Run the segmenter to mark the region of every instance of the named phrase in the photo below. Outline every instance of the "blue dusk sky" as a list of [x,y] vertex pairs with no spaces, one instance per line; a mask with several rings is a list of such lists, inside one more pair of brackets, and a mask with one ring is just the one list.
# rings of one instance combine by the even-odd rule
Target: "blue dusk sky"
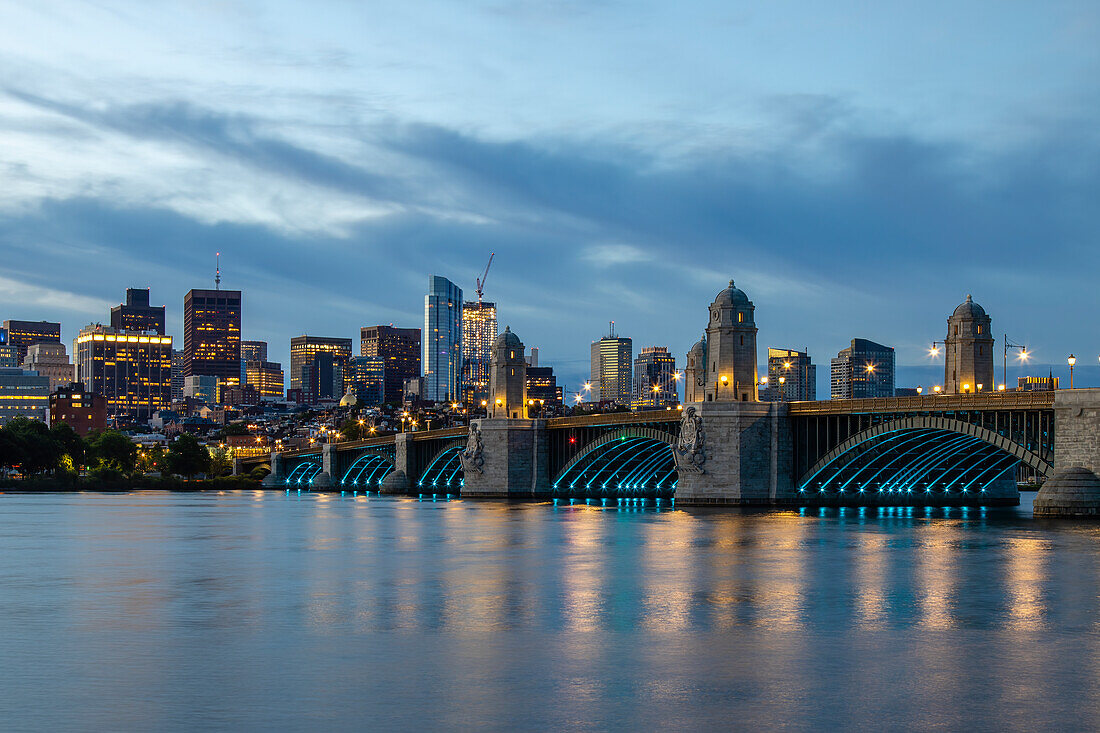
[[291,335],[357,336],[362,324],[421,325],[428,274],[447,276],[474,298],[474,280],[495,250],[485,297],[498,303],[501,328],[509,324],[572,389],[587,375],[589,347],[613,319],[636,346],[666,345],[682,360],[706,322],[706,305],[731,277],[755,301],[762,361],[768,346],[810,348],[825,398],[829,358],[857,335],[897,347],[900,386],[943,379],[926,354],[928,342],[944,337],[947,315],[969,293],[991,313],[994,332],[1030,346],[1038,362],[1062,365],[1071,350],[1081,356],[1079,380],[1100,384],[1100,334],[1094,324],[1100,294],[1100,4],[1093,2],[647,2],[535,0],[373,2],[192,0],[188,2],[9,0],[0,9],[0,318],[61,320],[66,341],[88,322],[106,321],[127,287],[151,286],[153,303],[168,305],[168,331],[180,341],[185,290],[213,285],[214,252],[222,252],[223,287],[245,290],[243,336],[270,341],[272,357],[287,364]]

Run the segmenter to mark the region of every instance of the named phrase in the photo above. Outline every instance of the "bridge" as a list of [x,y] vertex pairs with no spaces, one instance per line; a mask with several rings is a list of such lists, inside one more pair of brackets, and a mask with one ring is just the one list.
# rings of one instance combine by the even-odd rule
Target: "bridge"
[[242,460],[246,470],[269,460],[272,470],[267,485],[291,488],[361,490],[430,495],[520,499],[675,500],[677,505],[986,505],[1018,503],[1014,471],[1023,463],[1041,478],[1053,474],[1060,445],[1076,455],[1098,424],[1082,419],[1084,411],[1100,412],[1100,390],[1065,390],[783,403],[706,402],[686,405],[685,409],[602,414],[543,420],[501,418],[472,421],[472,426],[398,434]]

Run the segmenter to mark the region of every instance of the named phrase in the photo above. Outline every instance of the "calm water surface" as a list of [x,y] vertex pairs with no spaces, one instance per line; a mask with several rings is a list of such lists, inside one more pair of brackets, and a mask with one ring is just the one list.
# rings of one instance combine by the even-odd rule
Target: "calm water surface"
[[0,728],[7,730],[381,729],[576,730],[698,730],[714,728],[1064,730],[1100,727],[1100,526],[1032,520],[1030,504],[1007,510],[916,509],[773,512],[627,510],[273,493],[159,494],[0,494]]

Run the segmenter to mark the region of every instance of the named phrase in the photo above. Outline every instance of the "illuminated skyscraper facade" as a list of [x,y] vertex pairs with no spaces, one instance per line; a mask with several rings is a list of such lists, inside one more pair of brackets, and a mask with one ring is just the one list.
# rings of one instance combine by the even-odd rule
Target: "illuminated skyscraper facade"
[[445,277],[430,275],[428,292],[425,297],[425,315],[422,347],[425,391],[422,399],[438,402],[458,399],[462,367],[463,321],[463,291]]
[[256,389],[261,398],[270,398],[281,400],[284,396],[284,373],[280,363],[261,361],[245,361],[245,382]]
[[165,334],[165,306],[150,306],[150,289],[137,289],[131,288],[126,290],[126,302],[111,309],[111,327],[117,330],[124,330],[138,333],[142,332],[161,335]]
[[396,328],[389,324],[361,328],[361,357],[382,360],[384,367],[384,378],[383,399],[385,403],[400,404],[404,397],[404,387],[406,380],[419,377],[421,369],[421,330],[416,328]]
[[169,408],[171,400],[172,337],[123,331],[100,325],[90,325],[81,330],[74,344],[74,356],[77,368],[77,378],[88,391],[102,395],[106,398],[108,415],[117,417],[126,416],[139,420],[148,420],[155,411]]
[[671,355],[666,347],[643,347],[633,364],[633,393],[631,403],[632,408],[656,408],[679,404],[677,389],[675,358]]
[[630,405],[632,393],[632,339],[615,336],[613,322],[609,335],[591,344],[590,357],[592,393],[590,399],[594,401],[607,401]]
[[464,304],[462,326],[462,400],[469,404],[480,404],[481,400],[487,399],[489,388],[489,369],[493,342],[498,334],[497,313],[495,303],[470,301]]
[[36,322],[32,321],[6,320],[3,325],[8,334],[7,339],[9,344],[15,346],[17,350],[17,362],[21,363],[26,356],[29,346],[38,343],[60,343],[61,323],[42,321]]
[[[344,370],[352,354],[352,342],[350,338],[322,337],[303,335],[291,339],[290,350],[291,362],[290,389],[298,389],[307,390],[306,379],[303,375],[303,370],[313,367],[314,358],[319,355],[331,355],[334,367],[339,370],[340,383],[335,389],[335,396],[337,400],[344,393],[343,378]],[[317,397],[332,397],[331,390],[326,385],[317,392]],[[331,368],[326,363],[317,365],[317,369],[324,369],[327,375]]]
[[225,290],[198,290],[192,289],[184,297],[184,355],[183,376],[216,376],[226,387],[239,385],[241,366],[240,342],[242,303],[241,291]]
[[831,399],[881,398],[895,396],[895,356],[894,349],[865,339],[857,338],[851,341],[850,347],[839,352],[838,357],[831,360]]
[[0,368],[15,368],[19,366],[18,349],[15,345],[9,342],[8,333],[7,328],[0,328]]
[[768,348],[768,385],[761,390],[760,399],[764,401],[772,401],[783,402],[816,400],[816,369],[807,353],[789,349]]

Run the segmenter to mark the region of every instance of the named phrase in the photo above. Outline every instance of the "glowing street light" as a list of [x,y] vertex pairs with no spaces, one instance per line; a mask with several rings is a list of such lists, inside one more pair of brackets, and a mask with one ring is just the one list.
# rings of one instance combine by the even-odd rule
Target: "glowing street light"
[[1076,361],[1076,357],[1071,353],[1067,359],[1069,367],[1070,375],[1070,389],[1072,390],[1074,387],[1073,378],[1073,374],[1074,368]]

